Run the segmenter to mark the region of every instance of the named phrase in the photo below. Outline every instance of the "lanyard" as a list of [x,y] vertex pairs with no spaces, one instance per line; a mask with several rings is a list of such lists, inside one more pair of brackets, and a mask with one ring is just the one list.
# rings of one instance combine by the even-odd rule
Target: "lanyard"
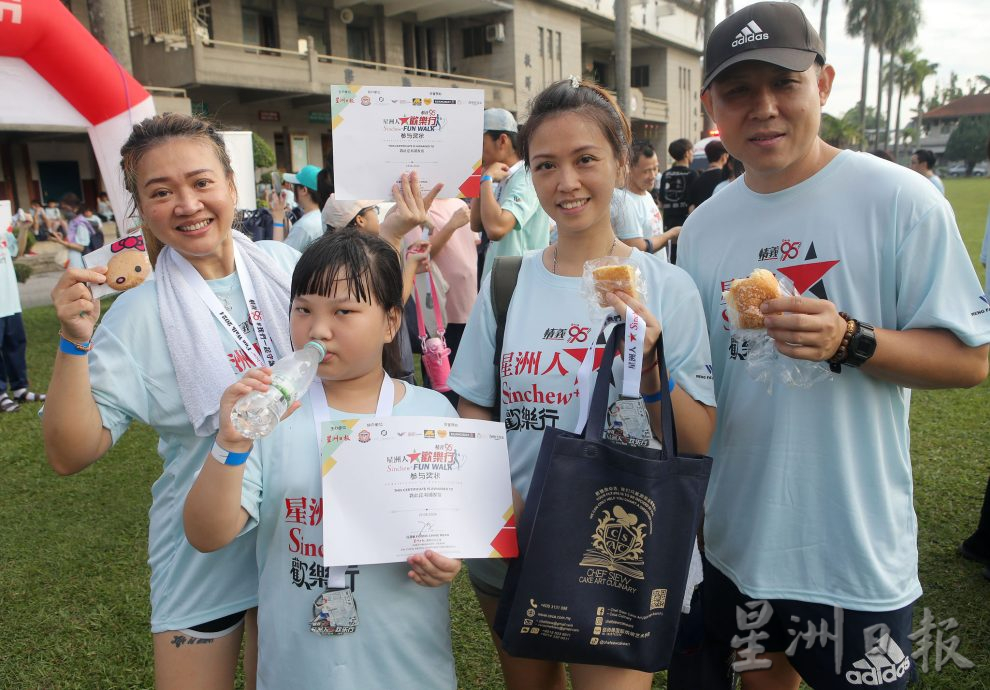
[[[220,323],[233,337],[243,351],[253,367],[259,366],[255,349],[202,277],[183,255],[175,251],[173,257],[180,276],[190,290],[197,294],[205,305]],[[270,341],[262,312],[259,308],[253,282],[249,273],[245,268],[236,241],[233,246],[235,269],[242,291],[248,311],[249,322],[253,328],[266,365],[272,367],[277,360],[273,345]]]
[[[642,319],[627,305],[626,312],[626,341],[624,345],[624,370],[622,390],[622,396],[628,398],[640,398],[640,383],[642,367],[643,347],[645,340],[646,326]],[[579,415],[574,432],[580,434],[586,425],[589,416],[593,385],[592,378],[597,341],[609,321],[607,317],[597,328],[593,328],[594,336],[589,339],[590,345],[585,356],[580,365],[577,376],[578,382]],[[611,366],[611,362],[602,361],[598,375],[610,375],[602,369]]]
[[[316,432],[317,448],[318,457],[322,459],[322,447],[323,441],[322,426],[324,422],[331,421],[330,409],[326,400],[326,395],[322,380],[318,377],[310,384],[309,395]],[[383,379],[375,414],[376,417],[387,417],[391,416],[394,403],[394,385],[386,372]],[[348,566],[329,567],[327,583],[328,588],[333,589],[345,587],[345,573]]]
[[626,341],[624,345],[624,370],[622,390],[622,396],[626,398],[641,398],[640,392],[642,369],[643,350],[645,342],[646,326],[642,318],[633,311],[630,306],[626,306]]

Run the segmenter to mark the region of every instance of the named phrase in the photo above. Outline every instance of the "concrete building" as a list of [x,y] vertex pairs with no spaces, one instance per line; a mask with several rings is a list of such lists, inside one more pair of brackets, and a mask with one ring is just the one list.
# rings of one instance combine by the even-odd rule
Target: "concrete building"
[[[273,145],[279,169],[296,170],[307,164],[322,165],[331,151],[329,90],[332,84],[419,85],[483,89],[487,107],[503,107],[525,120],[528,101],[549,83],[575,74],[594,79],[608,88],[615,89],[614,18],[611,0],[323,0],[128,0],[133,75],[160,99],[159,110],[190,109],[218,120],[224,128],[253,130]],[[697,138],[703,124],[699,96],[701,77],[701,3],[690,0],[631,0],[631,117],[635,137],[649,139],[664,153],[668,142],[680,137]],[[0,135],[0,170],[30,168],[30,179],[12,184],[18,204],[25,207],[31,197],[50,194],[34,164],[48,155],[77,159],[83,194],[96,187],[94,163],[81,151],[63,147],[59,141],[11,152]],[[68,0],[75,15],[87,25],[85,0]],[[83,135],[70,141],[84,145]]]

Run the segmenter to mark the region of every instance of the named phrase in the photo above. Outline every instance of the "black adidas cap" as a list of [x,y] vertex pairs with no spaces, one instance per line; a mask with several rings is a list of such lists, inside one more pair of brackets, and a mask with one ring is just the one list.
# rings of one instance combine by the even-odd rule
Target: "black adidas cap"
[[716,26],[709,37],[705,47],[704,62],[705,74],[702,91],[706,90],[717,76],[730,66],[748,60],[767,62],[792,71],[804,71],[810,68],[817,57],[825,62],[825,49],[819,35],[798,6],[790,2],[759,2],[743,8],[728,17]]

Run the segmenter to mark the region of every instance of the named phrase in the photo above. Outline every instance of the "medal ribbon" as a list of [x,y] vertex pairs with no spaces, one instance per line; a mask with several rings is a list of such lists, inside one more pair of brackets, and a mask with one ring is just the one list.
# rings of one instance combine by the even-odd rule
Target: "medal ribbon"
[[640,398],[643,352],[645,343],[646,325],[643,319],[633,311],[631,307],[627,306],[625,318],[626,328],[626,341],[624,345],[624,371],[622,389],[622,396],[626,398]]
[[[181,279],[201,300],[219,322],[233,337],[247,357],[253,367],[262,366],[254,347],[209,287],[206,281],[184,256],[175,250],[173,257]],[[266,366],[273,367],[277,359],[273,345],[268,336],[268,330],[258,305],[258,301],[250,275],[245,269],[239,250],[234,242],[233,247],[235,269],[248,311],[248,319],[254,330]]]
[[[622,396],[626,398],[640,398],[640,384],[646,329],[644,320],[627,305],[626,312],[626,341],[624,345],[624,371],[622,389]],[[590,410],[591,395],[593,386],[592,379],[597,341],[610,319],[606,318],[597,328],[592,329],[595,335],[590,338],[590,345],[577,373],[578,383],[579,416],[573,433],[580,434],[586,425]],[[612,365],[603,361],[601,368]],[[599,375],[603,375],[600,369]]]
[[[330,409],[327,402],[322,380],[318,377],[310,384],[309,395],[316,430],[317,452],[322,464],[322,445],[323,441],[322,428],[322,422],[331,421]],[[379,395],[375,417],[387,417],[391,416],[394,403],[394,387],[389,376],[385,372]],[[343,588],[345,584],[345,572],[348,566],[330,567],[328,575],[327,585],[329,589]]]

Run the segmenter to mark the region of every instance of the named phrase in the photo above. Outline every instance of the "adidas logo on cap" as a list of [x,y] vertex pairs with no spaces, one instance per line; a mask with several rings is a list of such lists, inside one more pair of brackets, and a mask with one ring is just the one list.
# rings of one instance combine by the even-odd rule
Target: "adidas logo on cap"
[[765,32],[756,22],[751,20],[742,29],[736,36],[731,45],[733,47],[738,47],[748,43],[769,39],[769,34]]
[[891,683],[902,677],[910,667],[910,660],[886,633],[878,642],[876,646],[866,653],[865,658],[853,663],[853,669],[846,672],[845,677],[847,682],[852,685],[879,686]]

